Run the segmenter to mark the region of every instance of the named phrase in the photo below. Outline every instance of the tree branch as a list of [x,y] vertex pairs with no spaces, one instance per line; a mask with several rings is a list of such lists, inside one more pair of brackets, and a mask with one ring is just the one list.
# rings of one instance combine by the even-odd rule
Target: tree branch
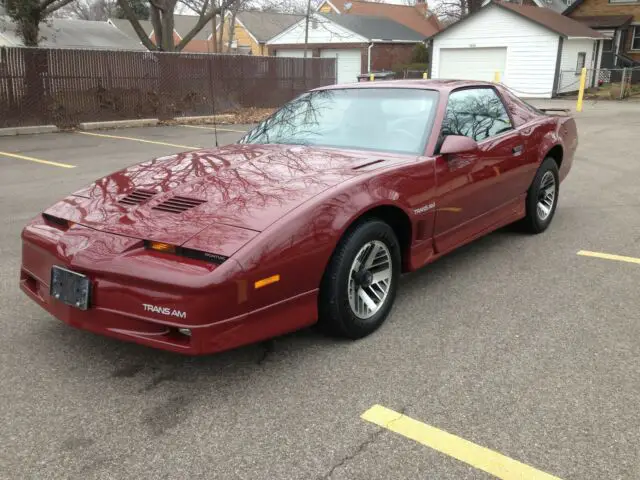
[[140,23],[128,2],[128,0],[117,0],[119,5],[123,11],[125,15],[131,24],[134,30],[143,44],[146,48],[152,51],[158,49],[149,38],[147,34],[143,28]]
[[60,9],[64,7],[70,3],[75,0],[62,0],[58,3],[55,3],[56,0],[50,0],[52,1],[48,1],[48,7],[44,8],[42,12],[42,16],[43,18]]

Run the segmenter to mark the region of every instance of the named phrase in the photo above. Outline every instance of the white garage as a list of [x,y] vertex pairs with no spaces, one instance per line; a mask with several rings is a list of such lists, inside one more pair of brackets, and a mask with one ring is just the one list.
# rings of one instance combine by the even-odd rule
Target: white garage
[[336,63],[337,83],[351,83],[359,81],[357,77],[361,74],[361,51],[358,49],[344,49],[338,50],[332,49],[320,50],[320,56],[323,58],[336,58]]
[[[283,49],[285,50],[280,50],[276,51],[276,56],[278,57],[299,58],[304,58],[304,50],[292,49]],[[310,56],[310,52],[306,55]]]
[[493,81],[495,72],[499,72],[502,79],[506,64],[507,47],[493,47],[491,48],[444,48],[440,50],[440,61],[439,74],[441,78],[460,79]]
[[599,33],[576,21],[547,8],[509,3],[490,3],[479,11],[443,30],[433,37],[432,78],[493,81],[497,72],[501,81],[522,97],[539,98],[549,98],[559,93],[574,91],[578,89],[579,72],[583,66],[589,69],[588,86],[592,85],[597,77],[594,73],[599,67],[602,50],[600,41],[603,37]]

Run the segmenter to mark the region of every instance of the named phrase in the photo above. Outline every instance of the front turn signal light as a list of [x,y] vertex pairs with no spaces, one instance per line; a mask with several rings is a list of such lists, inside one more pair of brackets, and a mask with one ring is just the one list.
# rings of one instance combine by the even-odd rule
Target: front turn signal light
[[147,244],[147,248],[157,251],[167,253],[175,253],[177,248],[173,245],[161,242],[159,242],[149,241]]
[[280,276],[281,275],[277,274],[270,277],[265,278],[255,282],[254,285],[254,289],[258,289],[277,282],[280,281]]

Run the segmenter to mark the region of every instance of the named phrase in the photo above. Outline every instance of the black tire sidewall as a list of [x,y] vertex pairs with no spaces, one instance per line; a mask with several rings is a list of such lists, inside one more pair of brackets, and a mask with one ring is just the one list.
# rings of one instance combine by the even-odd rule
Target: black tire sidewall
[[[548,227],[553,219],[559,200],[559,173],[557,165],[554,159],[548,157],[542,163],[538,170],[530,187],[527,197],[527,220],[532,231],[538,233],[545,231]],[[549,170],[554,175],[555,181],[555,197],[551,212],[545,220],[540,219],[537,212],[538,197],[540,190],[542,178]]]
[[[320,299],[320,318],[330,329],[333,333],[350,338],[361,338],[375,331],[384,321],[392,309],[396,294],[401,268],[400,269],[401,257],[400,246],[392,228],[385,222],[375,219],[371,219],[360,223],[354,227],[344,236],[333,255],[321,286]],[[377,240],[383,242],[389,250],[392,263],[392,274],[390,288],[384,304],[381,309],[368,319],[361,319],[354,314],[349,303],[348,292],[348,283],[351,267],[356,256],[362,247],[373,240]]]

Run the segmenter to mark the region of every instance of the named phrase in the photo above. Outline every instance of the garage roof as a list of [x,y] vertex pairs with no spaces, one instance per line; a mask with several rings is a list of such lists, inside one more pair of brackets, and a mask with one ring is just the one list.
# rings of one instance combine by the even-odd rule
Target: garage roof
[[418,2],[414,5],[405,5],[372,1],[354,0],[330,0],[331,6],[340,13],[346,15],[356,15],[373,16],[387,18],[406,26],[411,29],[421,33],[425,37],[430,37],[439,31],[442,27],[438,21],[437,16],[428,10],[426,2],[422,3]]
[[566,37],[604,38],[600,33],[573,19],[569,18],[549,9],[530,6],[499,2],[495,1],[494,4],[498,6],[512,11],[538,24]]
[[303,15],[274,12],[248,11],[244,11],[237,14],[237,18],[247,31],[253,35],[257,42],[262,43],[267,41],[285,30],[306,16]]
[[395,41],[420,42],[425,40],[425,35],[388,18],[373,16],[369,16],[349,14],[321,14],[331,21],[345,28],[370,40],[384,40]]
[[[107,22],[99,21],[88,21],[76,19],[53,18],[40,24],[40,30],[41,40],[38,46],[46,48],[77,48],[123,50],[146,50],[139,42],[131,38],[124,33]],[[0,17],[0,29],[5,45],[22,46],[23,42],[16,25],[8,16]]]
[[576,16],[571,18],[592,28],[615,28],[630,24],[633,20],[633,15],[604,15],[600,16]]
[[[590,38],[597,39],[604,38],[600,33],[577,21],[562,15],[550,9],[531,6],[508,3],[493,0],[487,6],[480,9],[496,7],[508,10],[552,31],[567,38]],[[451,28],[456,28],[478,12],[475,12],[464,19],[449,26],[436,35],[439,35],[447,31]]]

